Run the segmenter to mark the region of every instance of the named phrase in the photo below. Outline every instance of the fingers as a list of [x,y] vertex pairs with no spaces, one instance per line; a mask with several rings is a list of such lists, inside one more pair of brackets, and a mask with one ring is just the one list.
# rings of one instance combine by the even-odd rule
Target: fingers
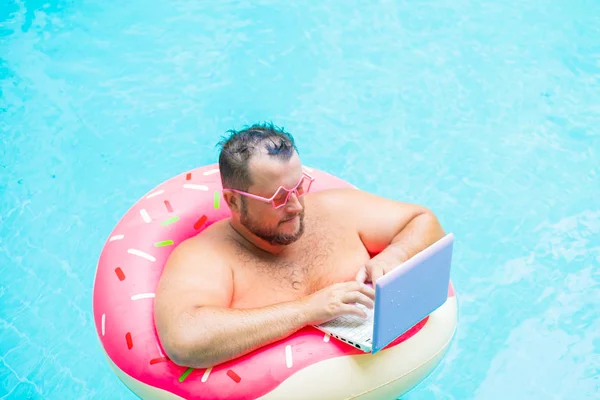
[[374,300],[367,295],[359,291],[353,291],[345,294],[342,300],[345,304],[352,303],[358,303],[372,310],[374,306]]
[[318,293],[327,294],[328,299],[326,308],[328,313],[327,320],[343,315],[355,315],[362,318],[368,318],[364,308],[374,309],[375,290],[372,287],[364,283],[363,284],[355,280],[338,283],[331,286]]
[[372,286],[368,285],[368,284],[351,281],[352,282],[349,282],[345,283],[345,290],[349,292],[352,291],[357,291],[362,293],[369,297],[369,298],[374,299],[375,295],[375,291]]
[[363,284],[359,290],[370,298],[374,300],[375,296],[375,290],[372,286],[364,284]]
[[375,284],[378,279],[382,277],[385,273],[384,268],[376,263],[370,265],[366,265],[360,268],[355,277],[355,280],[360,283],[364,283],[368,281]]
[[382,267],[377,266],[373,266],[371,269],[371,281],[375,286],[375,284],[379,278],[380,278],[384,275],[384,271]]
[[342,314],[340,315],[354,315],[362,318],[365,319],[368,317],[367,313],[362,309],[360,307],[353,305],[346,304],[341,308]]
[[364,283],[365,282],[367,278],[367,274],[366,267],[364,266],[360,268],[356,275],[355,280],[360,283]]

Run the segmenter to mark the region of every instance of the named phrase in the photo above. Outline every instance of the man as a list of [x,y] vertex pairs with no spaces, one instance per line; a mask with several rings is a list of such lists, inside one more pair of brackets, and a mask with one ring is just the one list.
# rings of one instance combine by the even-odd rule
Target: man
[[255,125],[232,135],[222,142],[219,164],[225,200],[231,211],[231,218],[214,223],[200,234],[181,243],[168,259],[158,286],[155,301],[155,317],[158,334],[166,353],[176,364],[197,368],[207,368],[232,359],[288,336],[307,325],[321,323],[345,314],[367,316],[355,303],[373,308],[374,292],[367,282],[374,282],[385,273],[444,236],[444,232],[434,214],[424,207],[389,200],[354,189],[334,189],[310,193],[312,177],[303,171],[292,135],[271,125]]

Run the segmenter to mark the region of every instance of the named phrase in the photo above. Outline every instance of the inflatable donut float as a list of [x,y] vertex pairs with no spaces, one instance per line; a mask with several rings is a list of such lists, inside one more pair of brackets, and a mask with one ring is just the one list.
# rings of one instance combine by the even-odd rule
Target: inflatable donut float
[[[124,384],[139,397],[145,399],[287,399],[394,399],[407,392],[429,375],[442,359],[453,337],[457,323],[457,301],[451,284],[445,303],[380,352],[367,354],[312,327],[308,326],[286,338],[241,357],[207,369],[182,368],[169,360],[160,344],[154,322],[154,295],[162,270],[171,251],[182,241],[199,233],[213,223],[231,215],[223,201],[218,166],[214,163],[171,178],[146,194],[128,210],[108,237],[100,255],[94,282],[93,311],[97,333],[108,362]],[[305,168],[316,178],[311,189],[316,191],[331,188],[354,187],[340,179],[315,169]]]

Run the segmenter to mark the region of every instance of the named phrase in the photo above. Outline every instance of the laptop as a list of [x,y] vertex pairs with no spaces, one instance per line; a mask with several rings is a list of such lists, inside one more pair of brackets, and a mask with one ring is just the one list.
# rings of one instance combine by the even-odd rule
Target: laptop
[[320,330],[339,340],[355,347],[367,353],[376,353],[385,347],[438,308],[447,300],[449,285],[454,236],[450,233],[383,276],[376,282],[374,308],[371,310],[362,305],[358,304],[367,314],[367,319],[352,315],[345,315],[316,326]]

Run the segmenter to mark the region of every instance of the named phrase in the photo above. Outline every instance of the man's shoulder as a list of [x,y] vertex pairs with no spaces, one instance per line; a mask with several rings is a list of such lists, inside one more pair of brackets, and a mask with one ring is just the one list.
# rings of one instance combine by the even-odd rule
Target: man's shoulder
[[199,233],[189,239],[194,242],[200,244],[210,244],[211,246],[226,243],[230,235],[230,228],[229,219],[222,219],[224,220],[217,221],[207,227]]
[[183,241],[176,246],[169,256],[161,275],[160,281],[156,290],[156,306],[163,319],[173,312],[175,302],[181,307],[187,307],[191,304],[217,303],[228,304],[231,287],[231,276],[230,263],[225,252],[219,249],[219,243],[224,241],[219,239],[222,229],[217,223],[205,228],[202,232]]
[[334,210],[340,210],[340,206],[354,204],[360,201],[360,194],[358,189],[354,188],[332,188],[318,191],[311,193],[311,201],[316,205]]
[[196,260],[211,260],[212,263],[217,259],[222,259],[226,254],[226,250],[228,246],[228,241],[227,221],[222,220],[214,223],[196,235],[185,240],[176,246],[172,253],[170,258],[179,263],[185,263],[192,258]]

